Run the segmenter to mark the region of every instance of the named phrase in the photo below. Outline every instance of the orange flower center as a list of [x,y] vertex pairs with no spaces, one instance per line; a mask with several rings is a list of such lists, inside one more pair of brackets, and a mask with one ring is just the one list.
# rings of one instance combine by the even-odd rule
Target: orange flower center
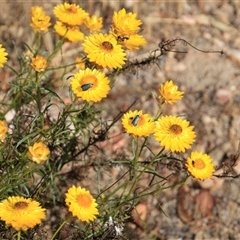
[[89,76],[84,76],[81,81],[81,83],[82,85],[92,83],[93,84],[97,82],[97,80],[96,76],[92,75],[87,75]]
[[77,9],[76,6],[72,5],[71,5],[68,10],[69,13],[77,13]]
[[87,208],[88,207],[92,204],[92,199],[90,195],[86,194],[80,194],[79,196],[78,194],[77,200],[78,204],[83,207]]
[[176,124],[173,124],[170,128],[170,132],[176,135],[178,135],[182,133],[182,127]]
[[202,159],[196,159],[192,161],[192,164],[195,168],[200,169],[204,169],[206,165]]
[[20,210],[24,209],[28,207],[28,203],[21,201],[16,203],[15,202],[14,209]]
[[109,52],[113,50],[113,46],[110,42],[106,41],[105,40],[102,44],[103,49]]

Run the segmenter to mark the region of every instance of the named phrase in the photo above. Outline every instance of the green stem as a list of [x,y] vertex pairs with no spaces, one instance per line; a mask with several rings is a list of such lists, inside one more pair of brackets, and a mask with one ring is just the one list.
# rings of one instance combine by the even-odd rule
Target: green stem
[[139,152],[138,155],[138,159],[142,153],[143,150],[146,145],[146,143],[148,139],[148,138],[147,136],[144,140],[144,142],[143,142]]
[[42,43],[41,39],[42,41],[42,35],[41,34],[37,32],[36,35],[36,41],[37,45],[36,43],[37,54],[39,51]]
[[136,170],[137,165],[137,161],[138,161],[141,154],[143,150],[146,145],[148,138],[145,138],[144,141],[141,146],[139,151],[138,152],[139,146],[139,141],[137,141],[137,145],[134,154],[135,152],[135,155],[133,161],[133,173],[132,178],[133,176],[133,182],[128,194],[127,193],[126,199],[127,199],[131,198],[131,194],[133,193],[136,186],[140,178],[145,172],[147,168],[151,165],[152,165],[156,158],[156,155],[146,166],[145,165],[143,169],[137,176],[137,168]]
[[[133,164],[132,165],[133,169],[132,172],[133,170],[132,178],[135,178],[136,170],[137,160],[138,162],[139,156],[138,150],[139,144],[139,139],[137,136],[136,140],[134,137],[133,142],[133,150],[135,147],[134,154]],[[134,146],[135,144],[136,146],[136,147]]]
[[60,231],[62,228],[67,222],[66,220],[64,221],[63,222],[55,232],[50,240],[53,240]]
[[162,102],[161,105],[160,105],[158,110],[155,116],[154,120],[157,121],[161,115],[162,114],[162,110],[161,107],[163,104]]
[[21,231],[22,230],[18,231],[17,240],[20,240],[21,238]]
[[37,88],[40,88],[40,86],[41,82],[40,84],[41,79],[39,74],[40,73],[36,71],[35,75]]
[[[138,165],[137,163],[138,161],[143,148],[143,145],[142,146],[140,150],[141,151],[137,151],[139,150],[139,139],[138,137],[135,141],[135,139],[133,140],[134,157],[132,163],[132,172],[134,173],[131,173],[131,178],[133,181],[132,186],[131,186],[129,191],[126,197],[126,199],[129,199],[136,186],[139,179],[139,176],[135,176],[137,175],[137,165]],[[144,142],[144,144],[143,142],[144,146],[146,142],[146,138]],[[134,145],[134,144],[136,144],[136,148]]]

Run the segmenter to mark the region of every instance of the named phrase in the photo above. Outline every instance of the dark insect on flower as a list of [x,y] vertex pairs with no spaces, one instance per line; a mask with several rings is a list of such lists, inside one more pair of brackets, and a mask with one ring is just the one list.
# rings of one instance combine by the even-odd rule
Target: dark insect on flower
[[141,116],[137,115],[133,118],[132,123],[134,126],[138,126],[137,125],[140,119],[140,117]]
[[129,40],[129,37],[125,36],[117,36],[117,41],[121,43],[125,41],[125,40]]
[[85,91],[86,91],[92,87],[94,85],[91,83],[87,83],[89,84],[83,84],[81,87],[82,90]]

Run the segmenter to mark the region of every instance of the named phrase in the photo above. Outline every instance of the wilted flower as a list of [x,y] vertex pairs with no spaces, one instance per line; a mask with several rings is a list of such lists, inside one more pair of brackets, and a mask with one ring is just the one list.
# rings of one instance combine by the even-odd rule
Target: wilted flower
[[163,84],[161,84],[159,91],[160,92],[160,96],[159,98],[166,102],[170,104],[174,103],[181,99],[183,96],[184,92],[178,91],[178,86],[175,85],[171,79],[170,81],[168,81]]
[[107,232],[109,237],[109,234],[113,235],[113,237],[119,237],[123,236],[123,231],[124,229],[123,224],[119,223],[115,220],[113,220],[111,216],[110,216],[108,221],[106,223],[105,221],[104,227],[106,234]]
[[86,18],[85,23],[86,27],[92,32],[97,32],[101,30],[102,26],[102,17],[98,17],[94,15],[90,17],[88,17]]
[[43,142],[37,142],[32,145],[34,146],[29,146],[28,149],[28,155],[31,160],[39,164],[40,163],[47,160],[50,153],[50,151],[48,147],[47,148]]
[[0,121],[0,141],[4,141],[6,137],[6,135],[8,131],[8,127],[5,120],[1,120],[3,121]]
[[35,31],[40,32],[47,32],[50,25],[51,25],[50,21],[50,17],[46,15],[46,14],[42,7],[38,6],[33,6],[31,9],[31,15],[32,15],[31,19],[32,21],[30,25]]
[[34,58],[32,58],[30,66],[31,65],[33,67],[36,72],[41,72],[45,71],[45,70],[47,66],[47,60],[43,57],[39,55],[38,55]]

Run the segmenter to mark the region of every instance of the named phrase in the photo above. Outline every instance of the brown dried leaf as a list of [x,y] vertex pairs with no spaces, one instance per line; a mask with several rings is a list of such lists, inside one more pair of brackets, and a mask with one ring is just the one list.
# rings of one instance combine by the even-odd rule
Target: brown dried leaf
[[147,205],[143,203],[138,204],[135,208],[131,213],[131,215],[135,222],[140,228],[144,228],[144,221],[146,220],[148,209],[147,210]]
[[9,90],[10,88],[9,80],[10,76],[10,72],[6,71],[7,70],[2,70],[0,73],[0,89],[5,92]]
[[191,195],[189,187],[185,185],[183,185],[178,189],[177,200],[177,212],[180,219],[184,222],[190,224],[190,222],[194,219],[192,218],[193,212],[191,207],[192,205],[192,203],[191,203],[193,199]]
[[212,210],[216,203],[216,199],[212,195],[209,190],[203,190],[198,194],[197,194],[195,198],[196,202],[196,210],[200,212],[201,216],[204,217],[212,215]]

